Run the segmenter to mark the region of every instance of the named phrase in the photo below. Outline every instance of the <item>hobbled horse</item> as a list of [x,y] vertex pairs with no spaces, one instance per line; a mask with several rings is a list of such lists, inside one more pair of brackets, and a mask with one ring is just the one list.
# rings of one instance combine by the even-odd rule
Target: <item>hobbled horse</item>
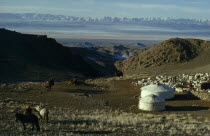
[[38,122],[38,117],[33,114],[29,116],[23,114],[17,113],[15,114],[16,120],[17,123],[18,119],[22,124],[23,125],[23,129],[26,130],[26,127],[24,123],[31,123],[32,125],[32,131],[34,129],[34,125],[36,125],[37,131],[40,131],[39,120]]

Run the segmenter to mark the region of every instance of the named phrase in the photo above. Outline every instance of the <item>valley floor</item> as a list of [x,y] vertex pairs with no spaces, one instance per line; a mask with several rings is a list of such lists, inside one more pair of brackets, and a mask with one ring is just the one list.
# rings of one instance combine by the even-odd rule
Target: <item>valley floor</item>
[[[209,112],[210,102],[200,100],[194,97],[190,97],[186,94],[176,94],[175,98],[166,102],[166,111],[158,112],[148,112],[142,111],[137,109],[138,100],[135,96],[140,94],[140,86],[134,86],[130,83],[138,79],[123,78],[125,79],[110,77],[111,78],[90,79],[85,81],[81,81],[79,85],[73,85],[68,82],[56,82],[54,87],[49,92],[42,83],[29,82],[16,84],[1,84],[0,87],[0,135],[62,135],[117,135],[115,136],[124,135],[146,135],[144,136],[153,135],[198,135],[210,135],[210,110]],[[48,124],[40,123],[41,127],[41,132],[32,131],[28,128],[32,127],[28,124],[26,132],[22,130],[22,126],[20,122],[16,123],[14,115],[16,111],[22,114],[25,103],[29,103],[33,106],[38,105],[40,102],[46,104],[50,111],[50,115],[49,116],[50,120]]]

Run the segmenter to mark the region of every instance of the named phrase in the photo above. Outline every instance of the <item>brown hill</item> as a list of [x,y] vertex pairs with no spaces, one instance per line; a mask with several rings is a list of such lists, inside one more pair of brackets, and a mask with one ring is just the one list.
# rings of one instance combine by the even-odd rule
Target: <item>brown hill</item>
[[56,42],[56,40],[43,35],[35,35],[23,34],[8,30],[4,29],[0,29],[0,79],[4,81],[7,80],[37,80],[46,79],[52,76],[62,79],[62,78],[67,77],[78,75],[95,75],[96,71],[88,64],[84,61],[80,55],[73,54],[70,48],[62,46],[62,45]]
[[[190,39],[172,38],[154,46],[142,53],[138,55],[133,56],[123,61],[119,61],[115,64],[118,69],[125,71],[137,71],[143,69],[149,69],[159,67],[163,67],[163,65],[170,65],[185,64],[189,62],[189,61],[196,60],[195,58],[199,58],[203,53],[208,54],[207,52],[210,48],[210,42],[208,41],[201,40],[197,39]],[[201,61],[197,59],[197,62]],[[207,63],[205,60],[203,63]]]

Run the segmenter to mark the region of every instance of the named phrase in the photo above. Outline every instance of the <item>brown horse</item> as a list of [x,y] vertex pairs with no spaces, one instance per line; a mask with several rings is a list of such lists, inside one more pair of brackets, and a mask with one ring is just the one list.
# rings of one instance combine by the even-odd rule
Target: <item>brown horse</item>
[[18,120],[22,123],[23,127],[23,129],[26,130],[26,127],[24,123],[31,123],[32,125],[32,131],[34,128],[34,123],[36,125],[37,131],[40,131],[39,120],[38,122],[38,117],[33,114],[29,116],[30,115],[27,116],[23,114],[16,113],[15,115],[16,119],[16,123]]

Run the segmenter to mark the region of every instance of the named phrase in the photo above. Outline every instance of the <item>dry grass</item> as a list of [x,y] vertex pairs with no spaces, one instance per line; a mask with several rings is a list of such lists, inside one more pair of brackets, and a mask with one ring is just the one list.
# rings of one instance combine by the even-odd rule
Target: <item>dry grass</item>
[[22,124],[14,122],[14,112],[18,111],[21,112],[22,104],[17,102],[13,100],[8,100],[6,101],[1,101],[0,106],[2,112],[0,114],[1,121],[0,125],[0,129],[1,135],[51,135],[131,135],[193,135],[209,135],[210,129],[210,121],[206,119],[202,121],[197,117],[193,116],[189,114],[181,115],[183,114],[165,114],[157,115],[149,113],[141,113],[137,114],[125,112],[117,110],[73,110],[70,108],[64,108],[52,107],[50,110],[50,123],[46,124],[41,123],[41,132],[32,131],[29,129],[30,125],[27,126],[28,129],[25,131],[22,130]]

